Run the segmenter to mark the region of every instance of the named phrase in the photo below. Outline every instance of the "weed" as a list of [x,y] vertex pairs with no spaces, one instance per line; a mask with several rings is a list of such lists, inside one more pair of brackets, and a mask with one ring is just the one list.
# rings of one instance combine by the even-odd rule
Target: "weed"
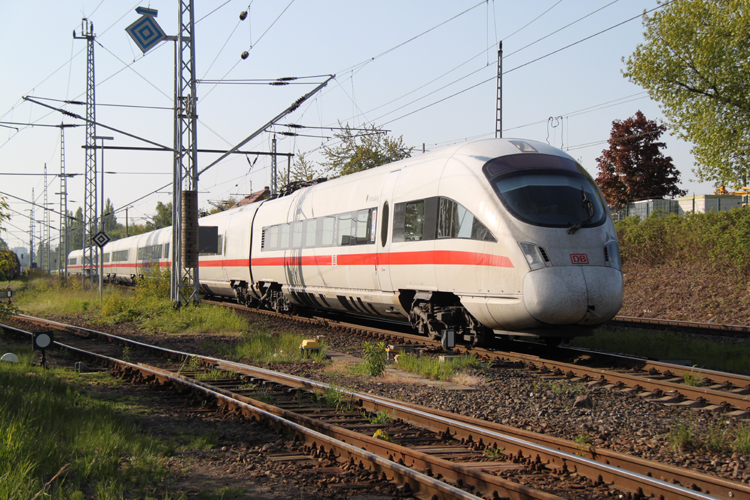
[[317,400],[318,402],[327,406],[335,408],[340,411],[347,411],[351,410],[352,406],[351,400],[347,393],[337,387],[336,385],[332,384],[326,388],[325,392],[317,395]]
[[691,422],[687,424],[683,422],[679,422],[669,431],[668,439],[672,450],[676,452],[683,452],[696,446],[697,440],[695,430]]
[[252,397],[256,400],[269,404],[273,401],[273,398],[270,389],[266,386],[262,386]]
[[576,454],[583,457],[585,453],[591,445],[591,437],[587,434],[579,434],[575,436],[574,441],[577,445],[578,451]]
[[750,454],[750,424],[743,423],[738,425],[734,432],[734,440],[731,444],[732,449],[736,452],[746,455]]
[[472,356],[462,356],[456,359],[444,362],[440,362],[438,358],[425,356],[419,357],[408,353],[399,356],[398,361],[399,367],[408,372],[417,373],[432,379],[441,380],[446,380],[451,378],[455,373],[468,368],[480,368],[483,366]]
[[484,450],[484,455],[488,458],[492,460],[499,460],[504,458],[504,452],[505,448],[503,447],[498,448],[494,445],[492,448],[488,448]]
[[715,423],[709,423],[705,438],[705,446],[709,451],[721,452],[725,451],[730,445],[729,441],[730,431],[725,422],[721,422]]
[[122,354],[122,361],[129,362],[130,360],[130,346],[127,345],[123,347]]
[[385,372],[387,356],[385,342],[365,342],[363,345],[363,350],[364,364],[368,375],[374,377],[382,375]]
[[205,372],[196,373],[194,377],[198,380],[211,380],[231,378],[233,374],[229,372],[214,368],[213,368]]
[[364,418],[367,418],[370,424],[388,424],[392,421],[393,415],[386,410],[380,410],[377,414],[366,413]]
[[[698,387],[701,385],[701,381],[698,377],[694,375],[692,368],[691,371],[683,373],[683,378],[685,385],[696,387]],[[693,365],[693,370],[695,367]]]

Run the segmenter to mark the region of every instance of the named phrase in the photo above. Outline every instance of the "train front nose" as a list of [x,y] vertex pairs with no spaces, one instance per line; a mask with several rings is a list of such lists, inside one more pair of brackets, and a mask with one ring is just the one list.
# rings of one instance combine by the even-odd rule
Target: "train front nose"
[[563,267],[550,267],[529,272],[524,279],[523,296],[526,309],[533,318],[543,323],[553,325],[589,325],[598,324],[608,320],[616,315],[622,305],[622,274],[618,270],[608,267],[580,266],[567,266]]

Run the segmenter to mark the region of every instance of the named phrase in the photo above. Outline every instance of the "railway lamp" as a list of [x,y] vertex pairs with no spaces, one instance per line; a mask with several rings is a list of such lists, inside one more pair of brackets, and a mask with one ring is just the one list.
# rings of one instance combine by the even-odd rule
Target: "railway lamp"
[[50,348],[54,343],[53,336],[52,332],[38,332],[32,334],[32,342],[33,350],[41,350],[42,354],[42,366],[47,368],[46,361],[46,349]]

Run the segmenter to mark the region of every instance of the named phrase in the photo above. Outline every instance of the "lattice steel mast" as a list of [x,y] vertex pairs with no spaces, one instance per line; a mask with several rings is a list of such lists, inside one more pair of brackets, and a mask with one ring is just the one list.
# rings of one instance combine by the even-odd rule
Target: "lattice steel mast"
[[195,41],[193,0],[181,0],[178,20],[180,28],[175,47],[175,100],[173,194],[172,241],[172,268],[171,299],[175,304],[182,305],[181,289],[188,289],[190,294],[188,301],[197,303],[199,298],[198,241],[198,207],[197,198],[198,194],[197,155],[197,111],[195,53]]
[[495,138],[502,138],[502,64],[503,54],[502,41],[499,42],[497,76],[497,91],[496,95],[497,99],[496,104],[496,123]]
[[44,225],[41,236],[42,248],[41,264],[42,270],[48,273],[51,269],[50,254],[50,242],[51,238],[50,231],[50,211],[48,208],[48,193],[47,170],[47,165],[45,162],[44,169],[44,210],[43,223]]
[[90,241],[96,231],[97,211],[97,177],[95,139],[96,133],[94,51],[94,44],[95,36],[93,32],[93,23],[85,18],[82,21],[81,36],[77,36],[73,33],[74,39],[87,39],[87,74],[86,97],[86,128],[84,205],[82,225],[83,268],[82,275],[82,285],[85,285],[86,277],[90,279],[90,285],[93,289],[96,272],[96,250]]
[[60,162],[60,212],[61,216],[60,231],[60,244],[58,248],[58,268],[61,270],[63,278],[67,278],[67,258],[69,251],[68,215],[67,196],[67,177],[65,163],[65,147],[64,132],[66,125],[61,123],[60,127],[61,131],[60,153],[61,151]]

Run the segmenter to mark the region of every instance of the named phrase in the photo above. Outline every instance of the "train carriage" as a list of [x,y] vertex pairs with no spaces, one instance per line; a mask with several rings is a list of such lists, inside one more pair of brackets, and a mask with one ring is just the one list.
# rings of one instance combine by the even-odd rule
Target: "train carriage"
[[[436,339],[451,330],[471,343],[486,342],[498,335],[530,335],[557,340],[587,333],[585,328],[607,321],[617,313],[622,303],[622,278],[615,230],[599,189],[584,169],[565,153],[546,144],[531,141],[496,139],[465,143],[304,188],[289,195],[240,207],[200,219],[200,226],[218,226],[218,253],[200,256],[200,279],[205,293],[235,297],[244,304],[258,303],[282,311],[304,308],[345,311],[374,316],[408,319],[417,330]],[[169,227],[153,235],[119,240],[118,251],[147,248],[172,238]],[[137,255],[136,270],[143,261]]]

